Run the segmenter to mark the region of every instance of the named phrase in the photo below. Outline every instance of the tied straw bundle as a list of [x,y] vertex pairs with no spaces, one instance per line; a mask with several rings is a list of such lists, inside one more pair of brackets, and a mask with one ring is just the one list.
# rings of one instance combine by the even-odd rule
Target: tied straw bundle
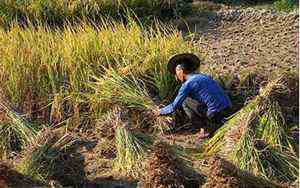
[[139,80],[137,75],[133,73],[129,73],[125,76],[121,74],[115,69],[107,69],[104,78],[95,78],[96,82],[91,86],[95,91],[97,95],[96,100],[100,103],[107,106],[109,105],[114,106],[121,106],[125,107],[134,111],[140,112],[141,125],[150,124],[154,129],[160,131],[158,132],[164,133],[170,130],[170,118],[163,116],[156,116],[153,111],[153,109],[157,109],[158,107],[148,92],[146,84],[140,78]]
[[113,121],[114,122],[115,136],[115,142],[117,153],[117,157],[114,164],[114,167],[117,172],[122,172],[126,175],[130,175],[134,177],[138,177],[142,174],[141,170],[143,166],[142,162],[147,151],[152,143],[151,138],[143,133],[134,131],[130,125],[127,119],[129,114],[124,112],[117,108],[114,111],[115,117]]
[[61,136],[57,133],[49,128],[44,128],[46,129],[40,131],[36,139],[34,140],[33,145],[28,146],[23,153],[23,157],[21,161],[17,166],[17,170],[21,173],[36,180],[43,182],[47,182],[48,179],[55,174],[56,170],[61,168],[56,165],[59,158],[63,153],[65,151],[72,146],[72,144],[77,140],[74,137],[67,133]]
[[298,159],[293,149],[291,139],[287,134],[284,125],[284,121],[279,104],[276,100],[276,96],[279,94],[283,94],[288,91],[285,85],[285,75],[283,75],[267,84],[265,88],[261,90],[260,94],[236,114],[222,127],[218,131],[205,145],[205,152],[209,155],[218,154],[231,161],[236,165],[243,170],[247,170],[255,175],[259,175],[267,179],[273,179],[281,181],[293,181],[297,178],[298,172]]

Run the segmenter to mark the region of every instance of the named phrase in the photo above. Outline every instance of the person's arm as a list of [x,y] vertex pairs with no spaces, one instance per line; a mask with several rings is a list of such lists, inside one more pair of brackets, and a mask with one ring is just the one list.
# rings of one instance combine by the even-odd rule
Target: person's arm
[[160,115],[167,115],[175,112],[175,111],[178,107],[182,105],[183,102],[186,98],[190,92],[191,90],[190,84],[183,84],[180,89],[177,96],[176,97],[173,103],[170,104],[165,107],[160,109]]

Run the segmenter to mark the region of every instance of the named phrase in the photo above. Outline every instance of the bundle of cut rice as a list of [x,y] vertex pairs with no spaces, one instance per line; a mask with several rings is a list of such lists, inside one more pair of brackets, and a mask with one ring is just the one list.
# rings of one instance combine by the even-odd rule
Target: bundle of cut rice
[[20,150],[27,145],[31,144],[35,138],[36,136],[36,131],[30,123],[26,121],[23,117],[14,110],[13,109],[9,103],[1,97],[1,91],[0,93],[0,113],[2,113],[6,120],[1,122],[1,118],[0,121],[0,158],[6,158],[6,157],[10,151],[16,151]]
[[139,79],[137,75],[131,72],[126,75],[120,74],[117,70],[111,69],[107,69],[104,78],[95,78],[96,82],[90,85],[95,91],[97,96],[92,99],[103,105],[101,106],[108,106],[112,107],[119,106],[136,111],[140,112],[141,125],[147,124],[151,127],[158,131],[163,133],[170,130],[169,123],[171,118],[163,116],[156,116],[153,110],[158,108],[158,107],[151,95],[149,93],[148,88],[143,80]]
[[279,94],[283,94],[287,89],[285,86],[285,76],[280,76],[279,78],[269,83],[260,93],[256,98],[251,101],[225,124],[205,145],[205,153],[209,155],[215,154],[217,153],[233,162],[236,165],[243,170],[247,170],[255,175],[259,175],[269,179],[274,179],[280,181],[293,181],[297,178],[298,170],[298,160],[292,146],[290,137],[287,134],[285,129],[284,120],[278,103],[275,98]]
[[115,131],[115,144],[117,152],[117,157],[115,161],[114,167],[118,172],[122,172],[126,175],[137,177],[141,176],[144,173],[142,172],[143,166],[143,160],[146,153],[152,143],[152,139],[148,136],[131,128],[130,122],[123,121],[129,116],[123,111],[115,110],[115,117],[114,121]]
[[42,129],[32,145],[28,146],[23,152],[23,158],[17,166],[18,171],[23,174],[27,176],[32,178],[32,179],[44,182],[48,182],[49,178],[53,176],[57,170],[61,170],[61,166],[57,166],[57,161],[66,149],[70,147],[75,141],[74,137],[67,133],[62,136],[57,134],[56,132],[46,127],[43,131]]

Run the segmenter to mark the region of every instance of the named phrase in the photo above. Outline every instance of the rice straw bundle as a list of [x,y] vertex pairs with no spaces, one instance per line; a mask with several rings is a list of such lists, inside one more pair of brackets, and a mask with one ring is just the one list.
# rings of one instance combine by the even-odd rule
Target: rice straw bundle
[[116,117],[114,121],[115,125],[115,142],[117,153],[117,157],[115,163],[114,168],[118,171],[124,172],[125,174],[135,176],[139,176],[141,173],[142,161],[147,150],[152,143],[151,139],[144,134],[135,132],[129,127],[128,122],[123,122],[122,117],[122,112],[116,112]]
[[24,150],[24,156],[20,163],[19,163],[17,167],[18,171],[27,176],[39,181],[46,182],[48,181],[48,178],[52,176],[54,172],[59,167],[55,165],[55,160],[57,160],[62,152],[71,146],[75,141],[75,140],[70,134],[66,134],[61,137],[56,133],[48,128],[41,131],[40,132],[33,145]]
[[280,106],[277,101],[272,101],[268,109],[266,111],[260,118],[260,125],[258,126],[256,131],[259,138],[266,141],[269,145],[280,148],[281,150],[288,149],[292,151],[293,149],[292,142],[291,138],[287,135],[287,129],[284,117],[283,116]]
[[[251,101],[225,124],[205,145],[205,153],[209,155],[217,153],[230,160],[236,165],[243,170],[247,170],[256,175],[260,175],[266,178],[288,181],[296,179],[298,171],[298,160],[293,151],[290,140],[284,128],[284,121],[278,104],[275,99],[277,94],[284,92],[288,89],[284,86],[284,76],[280,76],[279,78],[269,83],[254,100]],[[265,165],[268,164],[273,164],[268,160],[272,159],[277,165]],[[265,151],[267,151],[269,157],[265,158],[266,154]]]
[[141,115],[142,123],[151,124],[155,128],[163,132],[170,129],[168,117],[161,116],[157,117],[154,115],[153,110],[157,108],[157,106],[151,97],[148,91],[145,83],[141,80],[133,73],[127,74],[126,76],[122,75],[113,69],[107,69],[104,78],[94,78],[97,80],[93,86],[92,86],[98,95],[97,100],[105,105],[110,104],[110,106],[121,106],[135,110],[142,111]]
[[0,124],[0,144],[1,142],[0,149],[0,156],[1,158],[6,156],[6,152],[9,150],[13,150],[19,147],[19,149],[31,143],[32,143],[35,138],[36,134],[36,132],[32,126],[32,125],[27,122],[22,116],[17,113],[3,100],[0,95],[0,110],[2,110],[5,114],[8,120],[8,122],[3,123],[5,124]]

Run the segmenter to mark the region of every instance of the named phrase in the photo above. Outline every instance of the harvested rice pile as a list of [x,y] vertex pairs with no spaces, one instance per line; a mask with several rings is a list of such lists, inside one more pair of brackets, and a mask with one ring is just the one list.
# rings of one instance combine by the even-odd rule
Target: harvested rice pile
[[206,144],[204,153],[211,155],[218,153],[227,159],[231,161],[240,168],[250,172],[257,176],[281,182],[294,182],[298,176],[299,171],[298,160],[298,155],[295,153],[294,148],[293,140],[288,136],[285,123],[278,104],[276,101],[276,96],[285,92],[286,88],[285,76],[280,76],[275,80],[270,82],[260,93],[256,98],[251,101],[225,124]]
[[46,129],[41,130],[35,140],[23,150],[20,161],[16,165],[16,169],[25,176],[33,179],[33,180],[42,182],[47,184],[49,179],[53,179],[70,183],[71,182],[73,183],[82,180],[82,176],[84,172],[80,168],[80,162],[73,159],[77,155],[71,149],[76,140],[70,133],[59,134],[59,133],[49,128],[44,128]]

